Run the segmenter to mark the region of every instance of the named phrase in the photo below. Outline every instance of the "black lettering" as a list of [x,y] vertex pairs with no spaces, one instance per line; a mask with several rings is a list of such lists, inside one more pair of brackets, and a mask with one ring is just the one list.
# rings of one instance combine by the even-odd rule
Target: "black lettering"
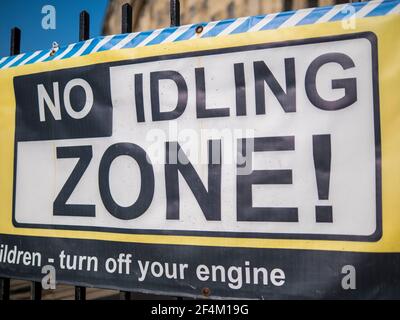
[[244,64],[242,63],[237,63],[235,64],[234,65],[235,85],[236,101],[236,115],[239,116],[246,115],[246,86],[245,81]]
[[[119,219],[128,220],[134,219],[142,215],[149,207],[152,201],[154,193],[154,173],[153,168],[147,157],[146,153],[142,148],[135,144],[129,143],[116,143],[118,144],[111,145],[105,152],[101,160],[99,170],[99,186],[101,198],[104,205],[110,214]],[[135,203],[127,207],[123,207],[116,203],[112,197],[110,189],[109,178],[110,168],[113,161],[118,157],[123,155],[128,156],[135,160],[139,167],[141,175],[141,186],[139,195]]]
[[[153,121],[172,120],[177,118],[182,115],[186,107],[188,98],[188,90],[187,85],[184,78],[179,72],[173,71],[158,71],[156,72],[151,72],[150,75],[151,106],[152,110],[152,117]],[[177,86],[178,92],[178,99],[177,104],[174,110],[161,112],[160,108],[159,89],[159,80],[170,80],[174,81]]]
[[57,159],[79,158],[79,159],[71,174],[60,191],[53,204],[53,216],[70,216],[95,217],[95,205],[71,204],[66,204],[72,193],[76,187],[87,168],[92,158],[92,146],[74,146],[56,147]]
[[229,108],[213,108],[215,109],[206,108],[206,96],[205,79],[205,75],[204,68],[196,68],[195,71],[196,93],[196,106],[197,118],[201,118],[220,117],[229,116]]
[[144,122],[145,120],[144,110],[143,95],[143,74],[135,74],[135,81],[134,79],[135,87],[135,97],[136,111],[137,121],[140,122]]
[[316,58],[310,65],[307,70],[305,78],[305,87],[308,98],[313,105],[319,109],[331,111],[342,109],[351,105],[357,101],[357,89],[356,78],[336,79],[332,80],[332,89],[344,89],[344,96],[337,100],[331,101],[323,99],[318,93],[316,85],[316,77],[319,70],[322,66],[328,63],[338,63],[344,70],[355,67],[353,60],[348,55],[341,53],[327,53]]
[[210,140],[208,143],[208,154],[209,158],[208,171],[208,192],[205,188],[199,176],[178,143],[176,142],[166,142],[166,153],[165,176],[167,203],[167,219],[179,219],[179,205],[180,201],[179,192],[179,181],[178,172],[180,172],[194,195],[207,220],[212,221],[221,221],[221,140]]
[[[252,185],[257,184],[292,184],[292,170],[252,170],[250,174],[237,174],[237,221],[258,221],[281,222],[298,222],[298,208],[290,207],[253,207],[252,194]],[[294,136],[283,136],[281,137],[261,137],[252,139],[254,144],[254,152],[271,151],[279,151],[294,150]],[[238,155],[244,157],[246,161],[245,165],[252,167],[251,159],[252,157],[252,152],[246,152],[247,139],[238,139]]]
[[296,89],[295,66],[295,62],[294,58],[286,58],[285,61],[286,93],[282,88],[264,61],[255,61],[254,64],[255,86],[256,108],[256,114],[265,114],[265,91],[264,82],[268,85],[272,92],[279,102],[285,112],[296,112]]

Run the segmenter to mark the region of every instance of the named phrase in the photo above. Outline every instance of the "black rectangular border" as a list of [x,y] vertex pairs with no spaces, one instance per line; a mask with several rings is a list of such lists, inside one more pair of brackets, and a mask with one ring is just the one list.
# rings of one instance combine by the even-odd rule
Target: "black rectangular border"
[[18,141],[14,140],[14,170],[13,175],[14,181],[13,186],[12,207],[12,222],[15,228],[24,228],[66,230],[75,231],[73,230],[129,234],[156,235],[203,236],[207,237],[276,239],[320,240],[338,240],[372,242],[378,241],[382,236],[382,193],[381,170],[381,142],[379,92],[378,61],[377,36],[372,32],[361,32],[357,33],[329,36],[318,37],[296,40],[291,40],[273,43],[268,43],[207,50],[143,58],[96,64],[99,65],[106,65],[109,67],[148,62],[166,60],[172,60],[182,58],[236,52],[250,51],[264,49],[291,46],[357,39],[367,39],[371,44],[373,100],[374,116],[375,152],[376,205],[376,229],[374,233],[366,236],[354,235],[330,234],[307,234],[279,233],[260,233],[238,232],[164,230],[125,229],[108,227],[74,226],[62,225],[49,225],[18,223],[15,218],[16,182],[17,154],[17,145]]

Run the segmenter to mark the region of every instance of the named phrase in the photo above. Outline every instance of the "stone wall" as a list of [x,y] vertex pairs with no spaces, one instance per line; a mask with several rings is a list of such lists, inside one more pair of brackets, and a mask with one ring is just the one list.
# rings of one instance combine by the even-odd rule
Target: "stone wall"
[[[271,13],[293,9],[300,9],[318,5],[322,6],[349,1],[321,0],[220,0],[181,0],[181,25],[192,23],[210,21],[254,15]],[[104,35],[120,33],[121,19],[121,6],[125,3],[129,3],[134,7],[133,26],[133,31],[141,31],[166,27],[169,26],[170,21],[169,10],[169,0],[110,0],[105,19],[103,29]]]

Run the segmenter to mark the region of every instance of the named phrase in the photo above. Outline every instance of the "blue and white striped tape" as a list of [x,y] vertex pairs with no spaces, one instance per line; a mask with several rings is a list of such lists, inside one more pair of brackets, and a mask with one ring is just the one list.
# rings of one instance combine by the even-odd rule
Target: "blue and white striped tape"
[[[400,14],[400,0],[376,0],[374,1],[353,3],[283,12],[265,15],[224,20],[219,21],[181,26],[127,34],[121,34],[102,37],[98,37],[59,48],[55,54],[50,55],[51,50],[42,50],[6,57],[0,58],[0,69],[14,67],[29,64],[70,58],[108,50],[113,50],[154,45],[170,42],[174,42],[198,38],[218,37],[224,35],[273,29],[343,20],[353,18],[363,18],[393,14]],[[196,35],[196,28],[200,25],[204,28],[200,35]]]

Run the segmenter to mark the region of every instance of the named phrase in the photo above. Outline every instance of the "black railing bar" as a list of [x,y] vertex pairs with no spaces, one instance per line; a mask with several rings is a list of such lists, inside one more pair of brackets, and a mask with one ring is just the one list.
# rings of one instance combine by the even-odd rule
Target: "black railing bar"
[[[80,12],[79,19],[79,41],[84,41],[89,39],[90,33],[90,17],[87,11],[86,12],[85,10]],[[86,288],[81,286],[75,286],[75,300],[86,300]]]
[[[132,23],[132,6],[128,3],[126,3],[122,5],[121,12],[121,33],[131,33],[133,24]],[[120,300],[131,300],[131,292],[124,291],[120,291]]]
[[5,300],[3,301],[10,300],[10,279],[8,278],[3,278],[1,279],[0,280],[0,300]]
[[81,41],[88,40],[90,35],[90,17],[87,11],[82,11],[81,13],[80,11],[79,22],[79,41]]
[[11,56],[15,55],[20,54],[21,35],[21,31],[19,28],[15,27],[11,29],[10,48],[10,54]]
[[132,6],[128,3],[124,3],[126,4],[122,5],[121,14],[121,33],[131,33],[132,31]]
[[170,24],[173,28],[174,27],[180,26],[180,1],[178,0],[170,0]]
[[282,8],[283,10],[281,11],[289,11],[293,9],[293,0],[283,0],[283,8]]
[[35,282],[35,281],[31,283],[31,300],[41,300],[42,298],[42,286],[40,282]]
[[307,2],[308,8],[311,8],[318,7],[319,1],[320,0],[308,0],[308,4]]
[[120,300],[132,300],[132,292],[126,291],[120,291]]
[[85,301],[86,299],[86,287],[80,286],[76,286],[75,289],[75,300]]

